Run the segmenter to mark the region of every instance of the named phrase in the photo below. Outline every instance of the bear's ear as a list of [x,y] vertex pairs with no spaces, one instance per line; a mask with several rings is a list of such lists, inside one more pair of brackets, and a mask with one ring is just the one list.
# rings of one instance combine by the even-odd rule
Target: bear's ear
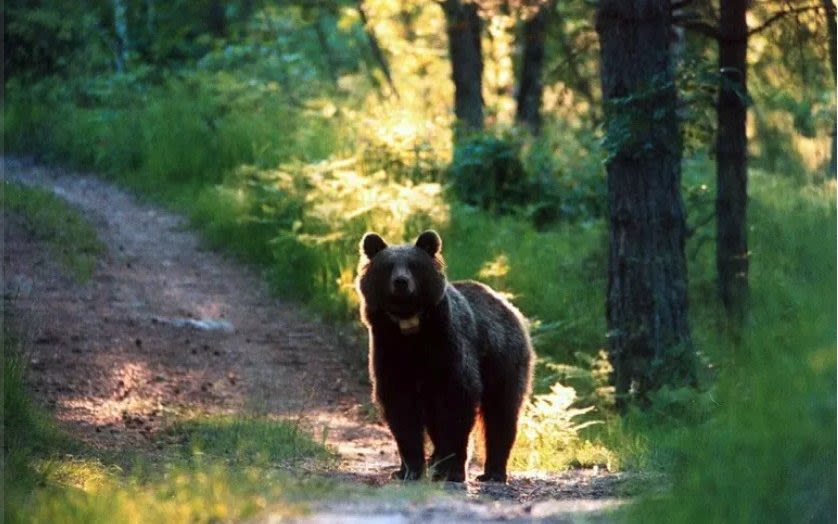
[[381,236],[375,233],[370,232],[365,234],[360,243],[361,252],[370,259],[371,259],[378,253],[387,247],[387,245]]
[[435,257],[440,252],[442,244],[440,236],[433,230],[428,230],[420,234],[415,243],[416,247],[422,249],[428,253],[431,257]]

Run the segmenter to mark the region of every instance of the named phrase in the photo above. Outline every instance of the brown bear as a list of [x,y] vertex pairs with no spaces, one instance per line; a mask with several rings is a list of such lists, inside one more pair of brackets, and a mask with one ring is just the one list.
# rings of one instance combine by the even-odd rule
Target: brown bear
[[485,285],[472,281],[448,282],[445,275],[439,234],[430,230],[421,234],[413,245],[388,246],[378,234],[368,232],[360,242],[361,256],[356,284],[361,298],[361,317],[369,331],[369,362],[374,398],[396,441],[402,465],[392,476],[399,479],[416,479],[425,475],[424,435],[429,436],[433,449],[428,465],[433,479],[465,482],[469,438],[479,413],[484,431],[486,457],[483,474],[476,480],[507,482],[507,461],[516,436],[519,411],[530,390],[533,354],[524,318],[509,302]]

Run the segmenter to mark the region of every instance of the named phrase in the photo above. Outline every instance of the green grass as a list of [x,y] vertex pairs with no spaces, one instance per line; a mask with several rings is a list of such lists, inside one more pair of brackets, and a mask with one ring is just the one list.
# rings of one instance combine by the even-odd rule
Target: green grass
[[47,190],[29,187],[5,181],[3,187],[6,210],[19,216],[27,229],[36,239],[46,243],[52,256],[56,258],[73,278],[82,283],[88,281],[91,277],[97,261],[106,250],[93,228],[76,209]]
[[[617,468],[668,472],[672,490],[641,503],[632,515],[641,521],[702,522],[795,521],[835,514],[835,188],[808,184],[809,176],[751,171],[748,221],[751,252],[751,310],[741,346],[728,340],[724,316],[716,297],[712,221],[696,230],[687,243],[692,335],[709,369],[702,374],[705,390],[661,390],[648,412],[618,418],[612,413],[606,361],[599,357],[605,345],[606,228],[598,216],[538,231],[520,217],[495,217],[455,202],[441,184],[417,182],[447,163],[447,126],[429,118],[423,134],[437,140],[413,144],[399,113],[375,97],[359,103],[357,95],[325,95],[313,86],[299,104],[290,104],[258,78],[252,86],[229,73],[190,72],[185,77],[150,86],[141,95],[116,87],[94,103],[82,103],[72,94],[58,89],[8,89],[3,133],[10,151],[39,153],[49,160],[98,170],[119,183],[189,216],[209,244],[260,266],[279,294],[297,299],[331,321],[357,326],[357,299],[353,287],[359,238],[367,229],[382,233],[389,242],[411,242],[424,227],[441,231],[450,278],[477,278],[508,294],[531,320],[540,362],[536,378],[537,408],[527,416],[515,466],[558,469],[573,465],[607,463]],[[268,457],[283,463],[282,450],[303,444],[248,447],[268,431],[270,421],[211,420],[182,422],[176,429],[185,439],[177,454],[256,467]],[[699,155],[685,162],[684,185],[690,224],[699,224],[713,210],[713,164]],[[592,178],[602,169],[596,154],[579,155],[573,139],[560,134],[551,138],[549,149],[571,187],[578,171]],[[576,388],[576,404],[566,404],[567,394],[551,397],[550,388],[558,379]],[[591,405],[597,409],[574,417],[569,409]],[[591,419],[605,423],[579,428]],[[387,142],[399,138],[401,150]],[[336,111],[323,111],[333,101]]]
[[[807,188],[762,172],[752,172],[750,213],[751,277],[751,310],[742,345],[726,344],[723,337],[703,333],[703,349],[716,366],[716,378],[709,392],[710,410],[697,425],[662,424],[647,432],[644,454],[658,453],[663,458],[659,463],[672,472],[672,490],[642,502],[629,515],[637,522],[833,522],[836,510],[836,366],[835,227],[836,215],[834,186]],[[699,325],[699,334],[714,326]]]
[[175,421],[160,441],[164,443],[173,439],[180,444],[164,445],[159,452],[146,454],[130,450],[120,452],[91,449],[73,440],[57,428],[42,408],[33,402],[25,386],[24,350],[5,324],[3,335],[4,350],[3,369],[3,453],[4,517],[6,522],[207,522],[248,518],[267,510],[280,515],[298,514],[305,509],[304,501],[326,496],[336,489],[333,481],[298,474],[300,470],[321,470],[332,463],[333,454],[293,422],[254,417],[220,417]]
[[299,466],[301,459],[323,464],[335,457],[326,450],[325,444],[316,442],[296,424],[274,420],[265,417],[225,416],[212,416],[175,422],[167,431],[167,436],[181,442],[181,451],[187,456],[199,456],[209,459],[221,459],[231,463],[246,465],[255,464],[263,464]]

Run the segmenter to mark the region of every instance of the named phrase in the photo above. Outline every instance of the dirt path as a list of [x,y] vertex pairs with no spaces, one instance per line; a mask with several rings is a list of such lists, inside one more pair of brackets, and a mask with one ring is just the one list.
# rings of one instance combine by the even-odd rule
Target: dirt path
[[[4,214],[4,297],[17,325],[26,326],[30,363],[29,383],[67,431],[94,446],[112,449],[151,449],[168,413],[200,412],[215,413],[254,412],[296,417],[320,434],[327,427],[328,442],[342,456],[337,476],[374,485],[385,483],[384,471],[398,463],[395,447],[385,428],[362,417],[369,388],[344,363],[353,352],[342,347],[327,327],[302,314],[295,304],[272,297],[258,272],[202,247],[196,235],[186,229],[185,219],[146,204],[96,178],[4,158],[4,178],[47,188],[80,209],[95,227],[108,249],[89,283],[80,286],[62,275],[59,267],[16,219]],[[581,515],[599,519],[603,510],[620,502],[614,495],[620,476],[584,471],[553,476],[517,475],[507,486],[467,484],[433,503],[326,503],[310,516],[311,522],[366,521],[375,516],[375,522],[534,520],[563,521]]]

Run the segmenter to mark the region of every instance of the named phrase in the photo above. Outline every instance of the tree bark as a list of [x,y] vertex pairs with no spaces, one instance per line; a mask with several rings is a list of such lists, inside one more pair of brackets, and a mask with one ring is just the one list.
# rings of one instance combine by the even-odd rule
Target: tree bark
[[696,365],[688,322],[686,262],[684,252],[686,231],[684,210],[680,189],[682,147],[676,110],[677,95],[669,48],[670,8],[668,0],[600,0],[596,23],[601,49],[601,80],[606,122],[606,140],[609,156],[606,163],[609,224],[608,284],[606,309],[610,356],[618,408],[622,411],[634,400],[643,406],[649,393],[665,385],[690,386],[696,384]]
[[518,86],[518,92],[516,97],[517,107],[515,114],[515,122],[528,126],[533,133],[537,134],[541,132],[541,99],[544,88],[541,77],[544,66],[544,41],[547,29],[547,20],[554,3],[550,1],[542,5],[524,24],[523,36],[524,40],[524,52],[521,62],[521,80]]
[[717,103],[717,135],[716,148],[717,182],[716,212],[717,220],[716,257],[719,295],[728,315],[731,327],[736,331],[741,327],[747,309],[748,291],[748,254],[746,220],[747,198],[747,151],[746,118],[747,103],[746,60],[748,29],[746,22],[747,0],[722,0],[720,4],[719,35],[719,67],[721,78]]
[[522,60],[521,75],[516,100],[516,122],[528,126],[533,133],[538,134],[542,126],[541,108],[543,89],[542,77],[547,20],[553,5],[553,1],[548,1],[540,6],[536,12],[524,23],[523,31],[524,47]]
[[482,77],[483,67],[481,45],[481,26],[477,5],[473,3],[464,3],[460,0],[446,0],[441,4],[445,14],[453,81],[455,86],[455,113],[459,127],[474,130],[483,130],[483,117]]

